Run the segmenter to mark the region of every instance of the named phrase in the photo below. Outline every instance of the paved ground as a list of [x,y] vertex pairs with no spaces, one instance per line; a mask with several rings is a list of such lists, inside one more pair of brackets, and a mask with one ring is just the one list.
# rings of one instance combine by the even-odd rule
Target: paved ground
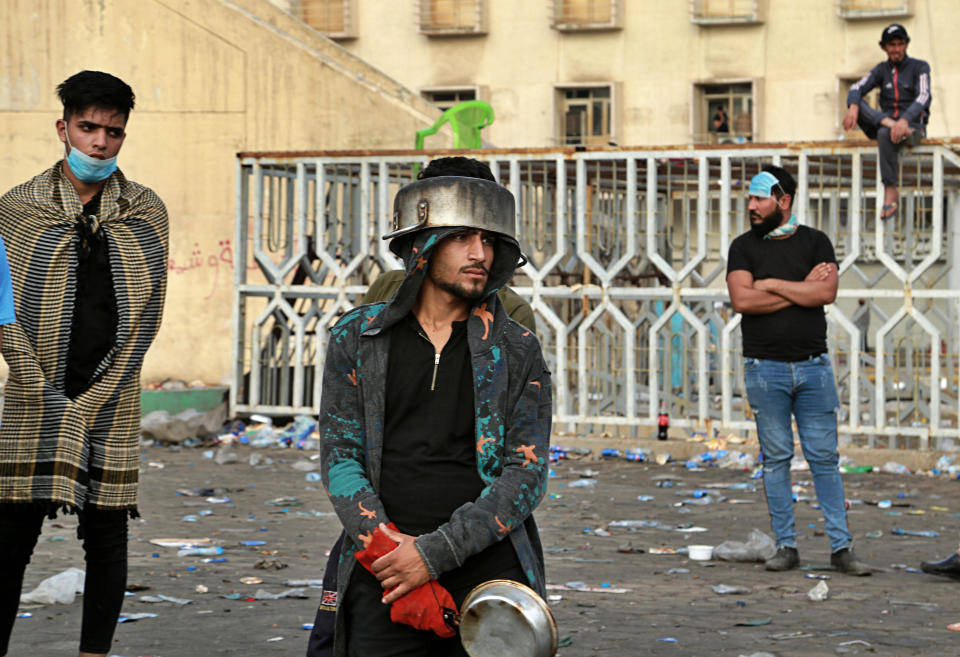
[[[564,657],[643,655],[699,656],[771,654],[781,656],[946,654],[960,637],[945,628],[960,619],[959,583],[911,571],[921,560],[945,556],[958,546],[959,482],[950,478],[877,474],[844,475],[858,554],[881,570],[869,578],[850,578],[822,569],[777,574],[765,572],[760,564],[689,561],[684,554],[652,554],[650,550],[745,539],[754,526],[770,533],[761,486],[745,472],[711,468],[692,472],[682,466],[582,459],[555,464],[550,496],[537,513],[547,553],[547,576],[553,587],[577,581],[600,591],[551,590],[551,605],[558,622]],[[313,620],[319,591],[308,588],[309,599],[247,600],[261,590],[276,594],[292,588],[286,581],[320,578],[325,552],[340,529],[321,488],[293,465],[306,455],[295,450],[237,448],[238,463],[219,465],[196,448],[177,450],[155,446],[144,449],[142,500],[143,519],[131,523],[130,584],[141,590],[126,599],[124,614],[153,613],[156,617],[119,625],[112,654],[123,656],[194,657],[237,655],[303,655],[308,632],[300,628]],[[71,604],[35,608],[15,626],[10,656],[76,655],[81,599]],[[31,590],[41,579],[83,563],[72,517],[47,522],[24,588]],[[827,567],[828,547],[820,514],[804,497],[814,498],[809,473],[793,473],[801,500],[796,506],[801,558],[806,566]],[[209,563],[148,542],[156,538],[207,538],[224,547],[225,562]],[[813,603],[806,594],[819,581],[806,575],[827,575],[828,600]],[[143,597],[161,595],[192,600],[191,604],[143,603]],[[659,527],[617,528],[611,521],[657,521]],[[893,529],[937,531],[938,538],[893,535]],[[594,488],[570,487],[587,470],[596,472]],[[694,490],[709,490],[710,504],[688,504]],[[721,585],[745,587],[746,593],[720,595],[712,588]],[[250,466],[250,457],[273,459],[273,463]],[[895,505],[885,511],[874,503],[889,498]],[[756,484],[757,490],[725,488],[735,484]],[[674,487],[659,487],[664,476],[674,477]],[[244,546],[243,541],[266,541],[262,546]],[[177,490],[202,493],[198,496],[178,494]]]

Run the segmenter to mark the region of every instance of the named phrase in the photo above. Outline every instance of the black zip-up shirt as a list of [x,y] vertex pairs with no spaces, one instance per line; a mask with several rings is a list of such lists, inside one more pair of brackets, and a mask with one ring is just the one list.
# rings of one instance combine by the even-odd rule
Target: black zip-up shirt
[[[478,498],[485,487],[477,469],[474,389],[465,322],[454,322],[451,335],[438,358],[433,345],[411,312],[391,329],[386,391],[386,409],[380,496],[388,517],[403,532],[415,536],[433,531],[448,520],[457,508]],[[439,582],[451,589],[475,585],[519,564],[509,540],[502,540],[478,554],[469,557],[461,567],[443,574]]]
[[83,217],[77,217],[77,229],[79,236],[77,247],[76,293],[65,380],[65,393],[71,399],[83,393],[92,383],[96,368],[114,345],[117,326],[117,309],[107,242],[102,231],[92,232],[90,216],[99,214],[101,195],[97,195],[83,206]]

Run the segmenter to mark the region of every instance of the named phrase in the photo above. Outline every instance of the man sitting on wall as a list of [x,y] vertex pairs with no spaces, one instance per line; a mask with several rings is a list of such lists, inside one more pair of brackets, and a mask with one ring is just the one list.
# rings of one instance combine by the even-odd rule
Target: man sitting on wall
[[[887,61],[880,63],[851,87],[847,97],[848,109],[843,119],[843,129],[851,130],[858,125],[869,139],[877,139],[880,163],[881,179],[884,185],[884,198],[880,215],[881,219],[888,219],[896,214],[898,207],[898,156],[901,145],[905,142],[915,145],[925,134],[931,100],[930,67],[925,61],[908,57],[906,51],[910,40],[905,28],[898,24],[891,24],[882,31],[880,46],[888,56]],[[863,99],[866,93],[879,86],[880,111],[873,108]]]

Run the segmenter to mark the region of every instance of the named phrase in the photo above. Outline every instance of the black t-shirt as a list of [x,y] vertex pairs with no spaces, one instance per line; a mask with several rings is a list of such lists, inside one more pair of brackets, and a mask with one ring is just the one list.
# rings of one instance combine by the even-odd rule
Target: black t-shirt
[[[479,498],[485,486],[477,470],[474,395],[471,360],[467,341],[466,322],[454,322],[452,333],[435,366],[435,350],[411,312],[391,329],[386,388],[386,406],[380,496],[388,516],[402,532],[413,535],[431,532],[449,520],[456,508]],[[439,582],[451,589],[496,578],[499,573],[519,563],[509,539],[504,539],[466,560],[462,566],[443,575]]]
[[[762,239],[750,231],[739,236],[732,243],[729,250],[727,273],[737,270],[748,270],[755,280],[774,278],[791,281],[803,281],[816,264],[823,262],[836,262],[834,251],[829,239],[822,231],[801,225],[794,234],[785,239]],[[803,307],[795,304],[772,313],[764,314],[744,314],[742,318],[743,353],[745,357],[791,362],[802,360],[826,352],[826,322],[823,306]]]
[[[65,380],[65,393],[70,398],[74,398],[83,392],[93,383],[92,379],[97,367],[114,344],[117,325],[117,309],[109,258],[108,245],[102,231],[91,232],[89,219],[77,219],[77,230],[80,237],[77,248],[76,293]],[[83,216],[99,215],[100,198],[99,194],[83,206]]]

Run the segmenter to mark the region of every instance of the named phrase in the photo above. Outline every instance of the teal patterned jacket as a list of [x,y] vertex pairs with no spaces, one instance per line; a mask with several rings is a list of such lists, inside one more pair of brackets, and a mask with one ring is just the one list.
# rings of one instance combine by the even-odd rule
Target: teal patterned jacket
[[[517,259],[500,255],[510,245],[499,239],[486,294],[472,309],[467,325],[474,384],[477,470],[485,486],[479,498],[458,508],[446,523],[414,541],[432,579],[461,565],[466,558],[505,538],[511,541],[531,587],[543,597],[545,589],[542,549],[532,513],[546,493],[549,465],[548,454],[552,415],[551,380],[536,335],[507,316],[494,292],[511,276]],[[331,330],[325,360],[319,421],[323,482],[346,533],[338,571],[338,599],[342,601],[355,561],[354,556],[380,522],[389,522],[378,494],[384,436],[385,391],[391,327],[409,312],[424,276],[432,247],[452,230],[434,229],[420,234],[408,259],[407,276],[391,301],[360,306],[346,313]]]

